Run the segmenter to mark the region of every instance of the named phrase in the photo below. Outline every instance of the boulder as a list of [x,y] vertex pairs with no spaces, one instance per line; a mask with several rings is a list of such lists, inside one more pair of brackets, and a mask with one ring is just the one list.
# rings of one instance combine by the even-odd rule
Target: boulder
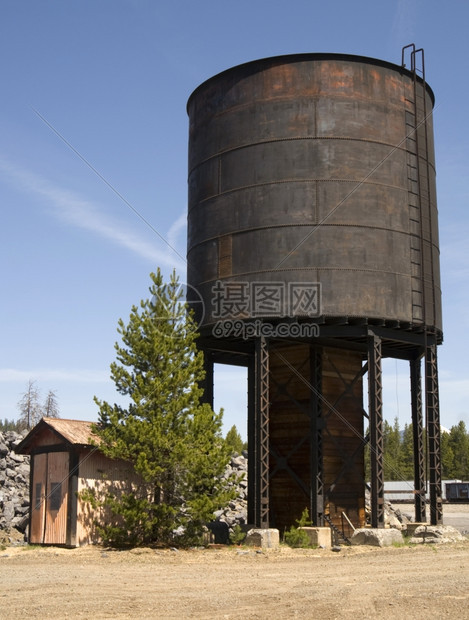
[[229,537],[230,533],[228,525],[226,522],[218,521],[214,521],[207,524],[207,526],[210,531],[212,535],[212,542],[219,544],[228,544],[231,542]]
[[409,542],[413,544],[423,544],[427,543],[436,544],[455,542],[465,540],[464,536],[456,529],[454,527],[441,525],[437,526],[426,525],[418,526]]
[[9,449],[7,445],[2,441],[0,441],[0,456],[2,457],[6,456],[9,452]]
[[355,530],[351,538],[351,545],[366,545],[382,547],[386,546],[390,546],[395,543],[402,543],[404,542],[402,534],[399,530],[392,528],[387,529],[383,528],[361,528]]

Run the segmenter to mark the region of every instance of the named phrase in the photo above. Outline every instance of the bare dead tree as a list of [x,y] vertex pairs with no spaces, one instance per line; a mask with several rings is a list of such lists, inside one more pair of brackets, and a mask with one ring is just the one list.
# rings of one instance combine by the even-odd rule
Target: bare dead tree
[[42,408],[39,401],[40,393],[36,385],[36,381],[29,379],[28,386],[22,397],[18,403],[18,407],[20,412],[19,422],[24,428],[31,429],[34,425],[38,423],[42,416]]
[[52,390],[49,390],[44,403],[43,410],[43,414],[45,417],[56,418],[60,418],[60,415],[56,392]]

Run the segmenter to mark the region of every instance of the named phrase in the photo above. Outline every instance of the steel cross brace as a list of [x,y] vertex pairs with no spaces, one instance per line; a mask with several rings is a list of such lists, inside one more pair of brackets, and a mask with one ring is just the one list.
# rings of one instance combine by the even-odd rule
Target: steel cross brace
[[256,339],[254,361],[255,385],[255,440],[258,468],[257,476],[256,511],[257,515],[256,524],[259,528],[269,528],[269,350],[266,338],[261,337]]
[[423,423],[422,398],[421,373],[421,358],[410,360],[411,398],[413,440],[414,464],[415,515],[415,522],[425,522],[426,518],[426,491],[425,468],[425,453]]
[[439,400],[438,387],[437,357],[436,344],[434,343],[426,346],[425,354],[426,382],[426,408],[429,462],[430,500],[431,525],[438,525],[442,523],[443,518],[441,476],[440,430]]
[[311,382],[315,389],[311,391],[311,445],[310,449],[311,459],[311,474],[310,513],[313,525],[318,526],[324,526],[324,484],[323,461],[323,437],[322,432],[324,425],[324,420],[322,417],[322,402],[319,396],[322,392],[322,349],[310,347],[310,370]]
[[383,455],[384,442],[383,435],[382,386],[381,357],[381,339],[369,329],[368,336],[368,361],[369,383],[369,402],[370,436],[371,482],[371,527],[376,528],[384,528],[384,488]]

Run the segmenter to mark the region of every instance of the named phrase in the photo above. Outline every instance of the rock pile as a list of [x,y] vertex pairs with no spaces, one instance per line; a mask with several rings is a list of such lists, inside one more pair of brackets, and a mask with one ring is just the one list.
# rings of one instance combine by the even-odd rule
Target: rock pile
[[[12,431],[0,433],[0,533],[9,538],[14,537],[9,542],[18,539],[15,530],[24,533],[28,525],[29,507],[29,482],[30,470],[29,457],[15,454],[15,449],[24,436]],[[214,532],[217,543],[223,541],[228,542],[231,533],[236,525],[245,525],[247,521],[247,453],[233,455],[224,475],[225,480],[231,478],[234,473],[235,478],[229,485],[236,490],[236,498],[230,502],[226,508],[217,512],[215,520],[210,528]]]
[[236,489],[236,498],[230,502],[226,508],[215,513],[215,520],[208,526],[214,537],[214,542],[224,544],[228,543],[236,525],[242,527],[247,525],[247,452],[244,451],[241,455],[234,454],[224,474],[224,478],[228,479],[234,475],[234,480],[230,486]]
[[[0,531],[7,535],[18,532],[25,533],[28,524],[29,506],[29,481],[30,469],[28,456],[18,455],[14,451],[24,436],[13,431],[0,432]],[[240,454],[234,454],[224,474],[225,479],[235,478],[230,484],[236,491],[236,497],[222,510],[216,512],[214,521],[208,525],[212,532],[214,541],[218,543],[228,543],[235,532],[236,526],[240,526],[246,532],[248,528],[247,517],[247,470],[248,466],[247,451]],[[405,530],[411,518],[393,507],[390,502],[385,501],[385,526],[399,530]],[[367,490],[365,502],[365,511],[369,519],[371,511],[369,493]],[[431,539],[430,533],[426,529],[424,538]]]
[[[390,501],[384,500],[384,517],[385,527],[393,528],[399,530],[405,530],[411,519],[409,515],[403,513],[392,505]],[[365,512],[368,523],[371,519],[371,501],[369,488],[365,489]]]
[[24,533],[28,524],[29,502],[29,478],[30,472],[29,457],[15,454],[15,450],[24,436],[13,431],[0,432],[0,529],[8,534],[13,528]]

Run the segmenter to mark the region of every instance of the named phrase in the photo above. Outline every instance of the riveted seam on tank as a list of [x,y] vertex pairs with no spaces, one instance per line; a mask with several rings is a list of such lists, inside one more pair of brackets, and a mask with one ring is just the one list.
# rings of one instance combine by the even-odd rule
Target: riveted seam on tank
[[[367,322],[362,326],[366,329],[367,325],[373,326],[383,322],[388,324],[386,328],[417,332],[421,333],[424,326],[423,321],[419,319],[412,320],[387,316],[366,316],[362,314],[352,314],[340,315],[324,312],[318,317],[319,325],[326,324],[328,319],[332,319],[334,322],[338,320],[346,322],[350,319],[354,320],[359,319]],[[431,333],[437,338],[442,338],[442,330],[437,328],[427,326],[427,333]],[[386,346],[396,348],[406,348],[406,343],[402,342],[393,342],[388,340]],[[216,323],[219,319],[212,319],[212,321],[204,324],[204,328]],[[295,317],[301,322],[308,320],[303,316]],[[290,339],[282,339],[283,342],[289,342]],[[290,342],[296,342],[296,340],[291,340]],[[265,317],[267,320],[271,317]],[[397,322],[399,325],[395,325]]]
[[189,176],[199,167],[221,156],[248,148],[264,145],[284,142],[328,140],[347,141],[361,142],[388,147],[397,151],[406,152],[408,149],[404,146],[400,146],[405,142],[401,141],[398,145],[378,140],[361,138],[349,136],[316,136],[298,136],[278,138],[246,143],[218,151],[209,157],[202,160],[190,169],[188,173]]
[[[411,274],[392,271],[385,271],[382,269],[363,268],[359,269],[355,268],[333,267],[325,267],[310,266],[306,267],[295,267],[275,270],[269,269],[252,271],[246,272],[234,273],[228,278],[223,279],[236,281],[238,278],[248,276],[267,273],[295,272],[300,271],[312,271],[319,272],[330,271],[334,272],[338,271],[345,272],[358,272],[383,274],[399,276],[411,280],[412,278]],[[200,286],[216,282],[218,278],[211,278],[200,282],[197,285]]]
[[241,191],[274,185],[278,185],[292,183],[305,183],[309,184],[321,182],[328,183],[351,183],[357,185],[371,185],[408,192],[408,187],[392,185],[375,181],[351,179],[319,178],[310,178],[308,179],[287,179],[277,180],[254,184],[233,188],[225,191],[219,194],[213,194],[199,200],[193,205],[188,207],[188,214],[199,205],[210,200],[214,200],[218,197]]
[[[313,228],[317,227],[317,223],[287,223],[268,226],[259,226],[247,228],[239,228],[211,236],[204,239],[193,245],[188,248],[188,253],[203,244],[218,240],[220,237],[229,236],[235,236],[240,233],[253,232],[265,230],[275,230],[281,228],[302,228],[309,227]],[[322,228],[327,227],[367,229],[378,231],[390,232],[393,234],[399,234],[420,239],[417,234],[402,230],[392,229],[382,226],[375,226],[362,224],[336,223],[325,223],[321,225]]]
[[[354,90],[352,95],[348,95],[344,93],[337,94],[333,92],[328,92],[306,95],[298,95],[294,100],[304,100],[317,102],[324,99],[338,101],[358,101],[369,105],[376,104],[385,105],[389,110],[398,112],[402,111],[402,102],[394,103],[387,99],[379,99],[375,98],[371,100],[368,96],[364,95],[359,90]],[[230,115],[239,110],[252,108],[254,102],[250,101],[242,103],[232,103],[227,107],[218,110],[214,113],[210,115],[210,119],[217,119],[226,115]],[[271,102],[292,102],[292,97],[288,94],[265,97],[256,97],[255,102],[256,106]],[[404,96],[404,102],[409,104],[413,102]],[[432,108],[434,103],[431,96]]]

